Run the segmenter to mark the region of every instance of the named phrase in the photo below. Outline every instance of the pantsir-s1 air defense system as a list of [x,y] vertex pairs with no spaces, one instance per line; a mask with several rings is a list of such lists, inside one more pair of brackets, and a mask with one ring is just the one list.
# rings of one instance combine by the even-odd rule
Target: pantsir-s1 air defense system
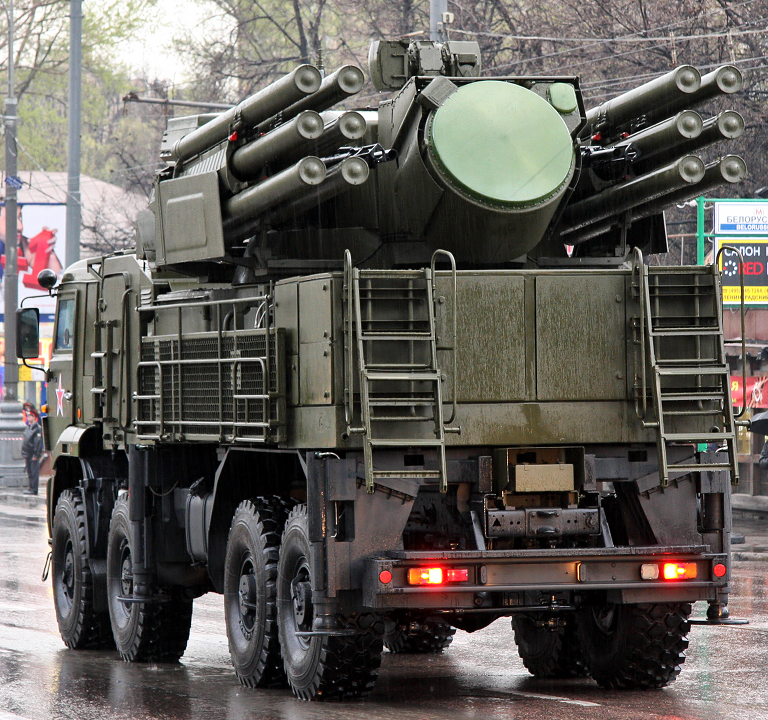
[[731,154],[705,165],[696,152],[744,132],[742,116],[727,110],[705,120],[695,109],[741,89],[739,70],[726,66],[704,75],[686,65],[587,112],[575,77],[483,77],[474,42],[381,42],[370,50],[371,77],[377,89],[391,91],[376,109],[350,109],[365,75],[349,65],[328,76],[305,64],[225,113],[169,119],[150,208],[138,217],[137,251],[77,261],[61,277],[49,379],[53,402],[44,429],[55,469],[48,489],[54,599],[62,639],[72,649],[114,646],[126,661],[177,660],[186,650],[194,599],[209,591],[223,594],[230,653],[237,677],[248,687],[288,684],[300,699],[345,699],[364,695],[374,685],[382,652],[441,652],[458,628],[469,633],[510,616],[522,661],[536,677],[590,674],[603,688],[662,687],[676,678],[684,658],[692,603],[705,600],[711,623],[727,617],[731,483],[736,481],[735,424],[723,347],[720,280],[716,267],[649,266],[643,255],[667,251],[664,207],[745,177],[743,160]]

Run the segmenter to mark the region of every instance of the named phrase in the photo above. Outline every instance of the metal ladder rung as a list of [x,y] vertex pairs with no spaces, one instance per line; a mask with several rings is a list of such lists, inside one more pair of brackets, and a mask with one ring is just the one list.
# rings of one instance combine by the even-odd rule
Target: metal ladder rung
[[[700,443],[722,440],[728,440],[732,439],[732,434],[720,432],[718,433],[663,433],[662,436],[667,442]],[[669,466],[673,468],[678,466]]]
[[650,333],[655,337],[677,337],[681,336],[692,337],[703,336],[701,337],[712,336],[718,336],[720,332],[719,328],[705,327],[690,327],[682,328],[665,327],[661,328],[653,328]]
[[426,382],[441,380],[441,374],[434,372],[372,372],[374,373],[364,371],[364,376],[366,380],[375,382],[384,381],[405,381]]
[[373,478],[380,478],[407,479],[413,478],[424,479],[441,479],[441,474],[440,470],[415,470],[411,471],[389,470],[373,470]]
[[363,331],[361,338],[364,342],[373,341],[432,341],[432,335],[428,332],[385,332],[367,332]]
[[660,367],[657,362],[656,370],[660,376],[683,376],[687,375],[694,376],[721,375],[729,375],[729,370],[727,366],[718,365],[716,366],[700,366],[696,368],[688,367]]
[[696,464],[676,464],[672,466],[669,466],[670,473],[679,471],[696,472],[704,472],[714,470],[730,470],[731,466],[730,463],[700,463]]
[[709,416],[721,414],[722,410],[721,408],[711,408],[713,409],[677,410],[668,410],[662,409],[662,413],[666,416],[679,416],[683,417],[692,416]]
[[406,447],[407,448],[439,448],[444,446],[444,441],[440,439],[432,440],[416,438],[404,439],[368,438],[367,442],[373,447],[385,448],[389,447],[394,448]]
[[663,402],[698,401],[711,401],[722,400],[723,396],[722,392],[697,392],[695,389],[687,391],[679,391],[668,393],[662,387],[662,393],[661,397]]

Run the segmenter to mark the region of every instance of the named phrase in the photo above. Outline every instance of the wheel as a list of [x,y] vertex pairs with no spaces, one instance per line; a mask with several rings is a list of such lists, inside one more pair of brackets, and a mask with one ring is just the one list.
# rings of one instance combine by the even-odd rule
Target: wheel
[[513,617],[512,624],[519,655],[528,671],[537,678],[555,678],[582,677],[588,674],[576,634],[575,623],[572,617],[566,618],[565,625],[552,629],[543,628],[535,616],[521,614]]
[[107,575],[108,603],[113,636],[119,653],[124,661],[144,661],[175,662],[184,654],[189,636],[192,614],[192,602],[181,589],[173,588],[151,602],[126,602],[119,598],[133,595],[132,552],[131,530],[126,502],[122,499],[118,499],[112,514],[109,532],[107,556]]
[[94,608],[94,588],[86,534],[85,512],[81,496],[72,490],[66,490],[60,496],[56,507],[52,531],[51,572],[55,610],[61,636],[66,646],[72,649],[109,647],[112,643],[108,612],[97,612]]
[[286,517],[284,506],[278,497],[273,500],[259,499],[242,501],[235,512],[229,534],[225,563],[224,594],[225,617],[230,654],[237,676],[242,684],[251,687],[265,687],[285,684],[277,627],[276,592],[277,564],[282,530]]
[[434,618],[420,618],[406,614],[385,622],[384,647],[392,653],[415,654],[435,654],[442,653],[452,642],[456,629],[449,624]]
[[680,672],[688,642],[690,604],[652,604],[624,605],[611,604],[603,606],[583,609],[577,616],[577,631],[589,672],[599,685],[605,688],[661,688],[673,681]]
[[311,585],[310,548],[308,537],[306,505],[298,505],[290,514],[283,534],[278,567],[277,594],[278,629],[284,669],[288,682],[296,696],[302,699],[344,699],[364,696],[372,690],[380,667],[383,644],[384,623],[377,615],[361,614],[336,618],[343,629],[354,633],[349,635],[333,635],[297,636],[299,632],[312,631],[314,616]]

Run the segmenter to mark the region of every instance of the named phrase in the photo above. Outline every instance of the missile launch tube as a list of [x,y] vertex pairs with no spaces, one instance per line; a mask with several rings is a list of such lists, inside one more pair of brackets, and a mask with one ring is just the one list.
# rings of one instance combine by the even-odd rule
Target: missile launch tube
[[345,65],[323,79],[319,88],[315,93],[299,100],[282,111],[282,118],[287,119],[291,118],[303,111],[310,109],[320,112],[353,95],[357,94],[362,88],[365,78],[361,69],[355,66]]
[[293,166],[234,196],[225,203],[224,212],[227,224],[242,219],[248,219],[258,216],[271,208],[295,198],[310,187],[318,185],[325,179],[327,172],[324,163],[318,158],[310,156],[304,158]]
[[690,154],[719,141],[738,138],[744,133],[745,125],[744,119],[737,111],[728,110],[704,121],[701,134],[694,139],[681,143],[676,149],[682,154]]
[[342,114],[326,125],[322,135],[313,146],[315,153],[320,156],[332,153],[342,146],[359,140],[366,134],[367,124],[361,113],[354,111],[350,111]]
[[324,126],[321,116],[315,111],[308,110],[301,113],[291,120],[279,126],[272,131],[235,151],[231,159],[231,166],[234,173],[243,180],[255,177],[266,164],[301,149],[308,141],[315,140],[323,134]]
[[659,212],[670,205],[682,203],[711,191],[725,184],[735,184],[745,179],[747,174],[747,167],[745,161],[738,155],[728,155],[706,165],[704,176],[701,181],[692,186],[684,187],[658,200],[643,204],[632,212],[633,219],[641,219]]
[[643,130],[628,137],[615,145],[617,147],[623,147],[632,144],[639,152],[639,158],[646,158],[678,148],[682,140],[697,138],[702,132],[704,123],[700,115],[694,111],[683,111],[674,117]]
[[301,215],[353,187],[364,184],[368,179],[370,172],[368,165],[363,159],[353,156],[344,160],[329,171],[326,180],[313,192],[278,207],[270,216],[270,221],[276,224]]
[[[666,207],[684,202],[711,191],[727,183],[732,184],[740,182],[746,177],[747,171],[746,164],[741,157],[734,155],[729,155],[711,163],[707,164],[702,180],[696,184],[687,186],[667,194],[656,200],[640,205],[631,211],[631,221],[640,220],[663,211]],[[562,237],[567,244],[576,245],[581,244],[610,230],[616,224],[617,218],[613,217],[606,221],[587,226]]]
[[703,178],[705,170],[704,164],[697,156],[686,156],[660,169],[590,196],[568,207],[564,214],[561,229],[562,233],[571,232],[629,210],[639,203],[651,201],[681,188],[698,182]]
[[[682,109],[687,103],[687,98],[698,90],[701,84],[701,75],[697,69],[689,65],[683,65],[662,76],[618,96],[586,112],[586,127],[581,131],[581,137],[585,137],[605,128],[612,129],[619,128],[648,113],[648,108],[661,109],[673,106],[677,109]],[[662,116],[665,117],[676,111],[673,109]],[[682,103],[683,107],[676,107]]]
[[316,92],[321,86],[321,76],[318,69],[310,65],[303,65],[296,68],[291,72],[212,120],[181,138],[175,145],[171,153],[171,158],[178,161],[183,161],[196,155],[224,139],[229,135],[232,124],[237,120],[242,120],[247,126],[255,126],[302,98]]

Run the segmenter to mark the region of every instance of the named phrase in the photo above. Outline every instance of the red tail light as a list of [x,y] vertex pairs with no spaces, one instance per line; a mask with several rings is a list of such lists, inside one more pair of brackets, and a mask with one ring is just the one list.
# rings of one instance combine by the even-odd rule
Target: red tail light
[[664,563],[662,569],[662,577],[666,580],[680,580],[695,579],[697,576],[697,567],[695,563],[681,563],[671,562],[669,563]]
[[465,568],[448,568],[432,567],[430,568],[410,568],[408,572],[408,581],[410,585],[440,585],[446,583],[468,582],[469,578],[469,569]]

